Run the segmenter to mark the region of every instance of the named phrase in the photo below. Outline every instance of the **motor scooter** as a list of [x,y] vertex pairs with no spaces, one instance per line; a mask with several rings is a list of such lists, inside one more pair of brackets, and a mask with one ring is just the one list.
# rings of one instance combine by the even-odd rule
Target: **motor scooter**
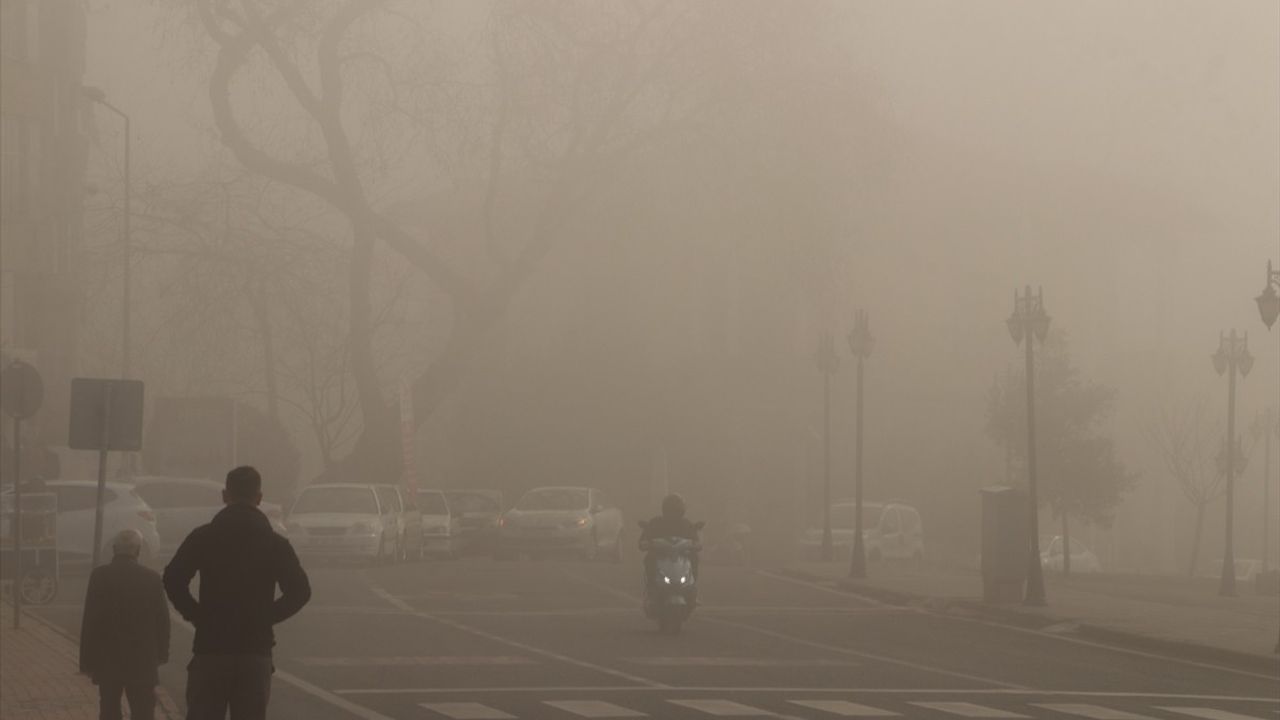
[[[654,555],[654,578],[645,578],[644,610],[646,617],[657,622],[661,633],[678,634],[696,605],[696,579],[693,567],[693,558],[701,549],[700,542],[687,538],[670,537],[650,539],[639,544],[641,550]],[[649,523],[640,521],[641,530],[647,529]],[[705,524],[699,521],[694,527],[700,531]]]

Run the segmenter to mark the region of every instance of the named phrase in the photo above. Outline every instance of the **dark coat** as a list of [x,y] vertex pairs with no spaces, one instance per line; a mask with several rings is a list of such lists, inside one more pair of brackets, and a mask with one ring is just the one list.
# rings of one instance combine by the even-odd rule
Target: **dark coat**
[[111,563],[94,569],[89,578],[85,601],[80,642],[80,670],[96,680],[129,685],[158,684],[157,666],[168,661],[170,633],[169,614],[159,573],[139,564],[135,558],[117,554]]
[[659,515],[650,520],[643,530],[639,541],[643,542],[658,538],[685,538],[696,542],[699,538],[696,525],[686,518],[671,518],[663,515]]
[[[291,617],[309,601],[311,592],[308,578],[288,540],[274,532],[267,517],[255,507],[232,503],[219,512],[210,523],[194,529],[180,546],[164,571],[164,586],[175,609],[195,627],[194,654],[270,654],[274,643],[273,625]],[[200,576],[200,600],[191,596],[190,583],[198,572]],[[275,598],[277,585],[281,591],[281,598]]]

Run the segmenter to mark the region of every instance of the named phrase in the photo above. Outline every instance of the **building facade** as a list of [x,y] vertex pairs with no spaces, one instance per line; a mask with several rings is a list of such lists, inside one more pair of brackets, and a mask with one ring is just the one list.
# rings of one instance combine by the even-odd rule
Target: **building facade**
[[[18,357],[37,367],[45,384],[44,406],[23,432],[23,475],[57,475],[57,468],[46,448],[66,444],[69,380],[77,372],[82,296],[77,265],[82,252],[86,141],[83,122],[86,106],[82,89],[86,51],[86,4],[78,0],[0,0],[0,356],[3,365]],[[12,428],[5,422],[0,470],[7,483],[12,470]]]

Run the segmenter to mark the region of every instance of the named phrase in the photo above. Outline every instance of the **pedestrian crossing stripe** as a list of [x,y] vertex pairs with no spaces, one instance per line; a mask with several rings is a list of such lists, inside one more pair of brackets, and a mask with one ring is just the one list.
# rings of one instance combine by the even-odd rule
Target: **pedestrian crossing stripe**
[[[542,705],[576,717],[601,720],[651,717],[648,713],[606,701],[587,699],[541,701]],[[713,717],[787,717],[789,715],[725,699],[701,698],[697,699],[668,699],[665,703]],[[901,717],[903,713],[844,700],[791,699],[784,701],[791,705],[816,711],[824,717]],[[507,711],[477,702],[420,703],[420,707],[451,720],[520,720],[520,716]],[[1024,707],[1048,710],[1058,714],[1093,720],[1155,720],[1152,716],[1097,705],[1066,703],[1033,703]],[[910,705],[957,717],[988,719],[1026,719],[1034,716],[969,702],[909,702]],[[1201,720],[1263,720],[1260,716],[1203,707],[1163,707],[1157,709]],[[539,712],[525,717],[543,719],[548,715]],[[665,713],[657,712],[655,717],[665,717]],[[1277,712],[1266,708],[1262,713]]]
[[1086,718],[1090,720],[1155,720],[1149,716],[1146,716],[1096,705],[1067,703],[1050,703],[1048,704],[1036,704],[1035,706],[1074,716]]
[[912,705],[927,708],[962,717],[979,718],[1025,718],[1029,716],[966,702],[913,702]]
[[791,700],[790,703],[796,705],[843,717],[895,717],[901,715],[899,713],[842,700]]
[[857,663],[835,660],[744,657],[656,656],[654,657],[638,657],[624,658],[627,662],[640,665],[666,667],[759,667],[763,668],[786,667],[855,667]]
[[596,719],[617,718],[632,718],[647,717],[648,714],[606,702],[593,700],[564,700],[562,701],[545,701],[544,704],[580,717]]
[[536,660],[521,656],[403,656],[381,657],[327,657],[313,656],[293,658],[301,664],[314,667],[391,667],[418,666],[486,666],[529,665],[536,664]]
[[519,720],[515,716],[479,703],[469,702],[445,702],[443,703],[422,703],[421,706],[438,714],[453,720]]
[[[1205,720],[1256,720],[1256,718],[1227,711],[1207,708],[1183,707],[1162,707],[1161,709],[1172,713],[1184,715]],[[1280,710],[1276,710],[1274,714],[1280,714]]]

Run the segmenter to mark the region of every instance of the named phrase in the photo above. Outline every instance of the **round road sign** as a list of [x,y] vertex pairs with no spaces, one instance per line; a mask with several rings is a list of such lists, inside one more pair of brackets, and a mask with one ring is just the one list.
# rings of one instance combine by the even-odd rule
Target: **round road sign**
[[16,419],[26,419],[32,417],[40,409],[43,399],[43,383],[40,374],[32,365],[20,360],[15,360],[0,372],[0,406],[7,415]]

